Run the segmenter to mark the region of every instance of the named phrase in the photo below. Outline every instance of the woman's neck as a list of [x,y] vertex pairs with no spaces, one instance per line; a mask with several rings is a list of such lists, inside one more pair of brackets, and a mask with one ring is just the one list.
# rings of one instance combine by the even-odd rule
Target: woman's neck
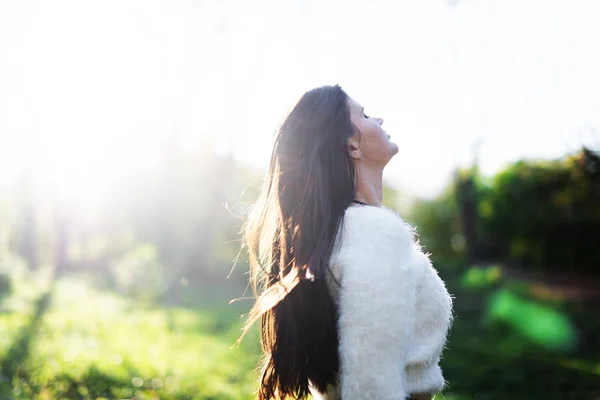
[[360,166],[357,170],[358,179],[357,183],[355,199],[369,205],[379,207],[382,205],[383,191],[383,184],[382,175],[383,171],[379,169],[371,169],[364,166]]

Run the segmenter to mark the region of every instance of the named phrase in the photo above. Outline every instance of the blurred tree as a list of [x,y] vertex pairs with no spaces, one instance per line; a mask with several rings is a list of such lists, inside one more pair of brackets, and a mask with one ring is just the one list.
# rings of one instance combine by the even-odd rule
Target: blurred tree
[[480,200],[480,209],[489,211],[480,214],[481,220],[488,242],[495,242],[487,250],[494,258],[542,268],[567,268],[592,271],[600,262],[600,257],[593,250],[596,243],[600,242],[600,195],[595,175],[590,173],[586,166],[592,165],[591,170],[598,155],[584,148],[580,153],[560,160],[548,161],[520,161],[497,174],[485,194]]
[[477,233],[478,217],[477,202],[478,204],[476,184],[475,180],[478,172],[476,164],[469,170],[457,171],[455,175],[455,190],[462,231],[466,244],[466,254],[467,262],[474,263],[480,256],[480,247],[479,238]]
[[216,154],[208,141],[197,153],[189,153],[182,150],[175,135],[165,147],[163,160],[155,170],[124,178],[110,193],[101,209],[100,224],[97,228],[96,237],[113,238],[97,257],[105,258],[105,264],[116,262],[115,258],[122,257],[135,243],[147,243],[155,246],[164,284],[163,289],[163,300],[168,303],[179,303],[182,295],[182,281],[190,291],[196,285],[211,286],[211,280],[216,280],[223,284],[231,269],[232,262],[240,251],[239,230],[247,204],[257,198],[258,174],[251,169],[236,163],[232,156]]
[[55,208],[55,242],[54,259],[55,271],[57,275],[61,275],[67,272],[69,265],[69,256],[68,252],[69,248],[69,240],[70,218],[69,209],[63,202]]
[[431,253],[433,262],[443,261],[447,265],[463,265],[466,261],[465,241],[461,228],[458,206],[455,193],[456,189],[453,185],[449,185],[436,199],[416,201],[410,211],[406,216],[407,221],[416,226],[420,242],[425,246],[425,250]]
[[[467,260],[471,263],[501,261],[536,269],[568,269],[574,271],[600,272],[596,269],[600,262],[600,254],[593,249],[600,240],[600,158],[597,153],[584,148],[578,154],[551,161],[520,161],[507,167],[487,181],[480,176],[477,166],[458,172],[450,189],[433,201],[421,201],[416,206],[413,214],[424,242],[435,255],[438,251],[444,259],[452,258],[452,249],[442,244],[448,243],[448,237],[460,238],[457,234],[462,233],[466,247]],[[455,199],[449,194],[452,189],[455,194]],[[459,220],[459,232],[454,231]],[[454,244],[460,244],[461,240],[454,240]]]
[[17,186],[18,200],[20,204],[19,220],[17,229],[18,235],[18,239],[17,251],[27,262],[29,269],[36,269],[38,266],[38,249],[37,230],[38,224],[37,211],[35,202],[34,183],[31,171],[27,170],[20,176],[17,182]]

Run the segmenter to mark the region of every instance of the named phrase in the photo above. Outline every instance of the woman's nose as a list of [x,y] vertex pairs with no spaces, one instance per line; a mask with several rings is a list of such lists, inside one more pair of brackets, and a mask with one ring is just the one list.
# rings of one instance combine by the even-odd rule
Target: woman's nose
[[384,121],[383,120],[382,118],[376,118],[376,121],[381,125],[382,125]]

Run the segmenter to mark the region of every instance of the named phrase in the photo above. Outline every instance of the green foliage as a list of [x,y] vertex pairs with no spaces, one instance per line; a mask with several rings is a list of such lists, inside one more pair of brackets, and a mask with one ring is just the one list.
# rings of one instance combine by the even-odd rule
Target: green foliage
[[499,261],[525,266],[531,269],[566,269],[584,272],[596,271],[600,261],[600,253],[594,250],[600,238],[600,171],[589,167],[591,152],[585,150],[574,156],[568,156],[561,160],[543,161],[520,161],[507,167],[489,179],[482,178],[477,167],[457,171],[454,181],[444,193],[434,200],[421,201],[416,204],[410,218],[420,232],[422,241],[434,256],[446,261],[495,262]]
[[433,261],[443,260],[447,264],[459,265],[465,263],[465,243],[458,217],[458,212],[453,189],[449,189],[436,199],[432,200],[423,200],[415,203],[410,212],[406,215],[406,219],[415,226],[419,235],[420,242],[425,246],[425,250],[431,253]]
[[467,288],[477,289],[488,288],[492,285],[498,283],[502,277],[502,269],[497,265],[483,268],[479,267],[473,267],[468,269],[464,274],[461,280],[462,285]]
[[478,201],[480,232],[482,244],[490,258],[505,260],[538,268],[568,268],[583,271],[595,270],[600,261],[600,255],[593,250],[596,243],[600,242],[600,188],[586,172],[582,154],[555,161],[519,161],[497,174],[489,185],[482,188]]
[[520,298],[515,294],[505,289],[497,292],[491,297],[488,312],[490,318],[510,324],[514,329],[525,337],[540,345],[552,350],[564,351],[573,349],[576,343],[576,334],[572,323],[565,314],[539,302],[528,301]]
[[[448,269],[443,266],[440,273],[454,297],[455,318],[441,363],[445,379],[450,383],[440,398],[453,398],[454,394],[459,398],[485,400],[508,399],[520,400],[541,399],[595,399],[600,393],[600,340],[596,333],[600,326],[600,319],[593,307],[585,307],[535,299],[528,295],[531,289],[528,284],[506,277],[499,266],[484,268],[474,267],[466,271],[477,271],[464,273],[454,269]],[[468,285],[472,279],[478,287]]]
[[[0,315],[0,322],[5,340],[0,348],[0,359],[4,359],[0,387],[0,398],[21,398],[34,399],[57,398],[73,399],[118,398],[153,399],[251,399],[257,379],[254,369],[259,350],[256,330],[252,331],[239,347],[233,346],[241,329],[240,309],[233,306],[194,311],[183,309],[144,309],[116,294],[98,291],[80,280],[63,279],[55,283],[51,293],[50,306],[35,318],[35,301],[28,312]],[[15,340],[20,341],[25,351],[14,352]],[[26,339],[20,339],[23,331],[27,331]]]

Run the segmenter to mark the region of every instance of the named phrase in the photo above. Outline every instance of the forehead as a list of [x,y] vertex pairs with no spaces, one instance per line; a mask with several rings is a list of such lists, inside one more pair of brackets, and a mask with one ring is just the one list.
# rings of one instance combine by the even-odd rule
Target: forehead
[[362,107],[357,101],[350,97],[348,100],[348,103],[352,111],[359,111],[359,113],[362,109]]

